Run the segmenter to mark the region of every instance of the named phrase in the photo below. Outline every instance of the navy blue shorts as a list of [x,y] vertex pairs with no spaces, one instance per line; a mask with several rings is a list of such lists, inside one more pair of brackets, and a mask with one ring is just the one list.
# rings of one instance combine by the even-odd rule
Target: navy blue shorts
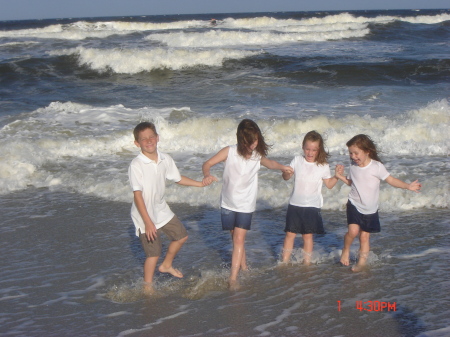
[[380,224],[378,212],[371,214],[364,214],[360,213],[354,205],[349,201],[347,203],[347,221],[348,225],[355,224],[359,225],[361,230],[370,233],[375,233],[380,232],[381,228],[380,229]]
[[325,233],[322,219],[320,211],[320,208],[312,207],[302,207],[291,205],[289,203],[286,218],[286,223],[285,232],[290,232],[300,234],[323,234]]
[[222,230],[232,230],[236,227],[248,230],[250,230],[251,226],[251,222],[253,213],[245,213],[233,211],[229,210],[225,208],[221,208],[221,212]]

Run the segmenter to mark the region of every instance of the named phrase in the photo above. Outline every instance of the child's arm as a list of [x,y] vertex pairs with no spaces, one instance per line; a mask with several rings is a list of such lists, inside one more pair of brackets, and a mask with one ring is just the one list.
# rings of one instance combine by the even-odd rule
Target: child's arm
[[206,186],[202,181],[197,181],[182,175],[181,176],[181,180],[177,182],[177,184],[185,186],[203,187]]
[[157,231],[156,227],[150,218],[142,195],[142,191],[138,190],[137,190],[135,191],[134,192],[134,201],[137,208],[144,222],[145,226],[145,234],[148,241],[152,241],[156,239],[157,235]]
[[328,189],[332,189],[335,186],[339,179],[335,176],[332,177],[327,179],[323,179],[323,181],[325,185]]
[[[336,165],[335,174],[333,177],[327,179],[323,179],[323,181],[325,185],[328,189],[332,189],[335,186],[339,179],[337,175],[338,175],[338,173],[338,169]],[[341,165],[343,167],[339,169],[343,176],[344,171],[344,167]]]
[[280,170],[289,174],[293,174],[294,171],[292,167],[283,165],[274,160],[268,159],[267,157],[263,157],[261,160],[261,164],[267,168],[270,169],[276,170]]
[[335,170],[335,177],[340,180],[341,180],[346,184],[350,186],[352,182],[350,178],[349,180],[344,174],[344,166],[340,164],[337,164]]
[[413,191],[417,193],[419,192],[422,186],[417,180],[413,182],[409,183],[409,184],[391,176],[388,176],[385,180],[387,183],[394,187],[398,188],[407,189]]
[[210,184],[215,181],[218,181],[218,179],[210,174],[210,168],[215,165],[227,159],[229,151],[229,147],[224,147],[226,148],[221,149],[218,153],[209,159],[203,164],[202,169],[204,176],[203,180],[203,184],[206,186]]

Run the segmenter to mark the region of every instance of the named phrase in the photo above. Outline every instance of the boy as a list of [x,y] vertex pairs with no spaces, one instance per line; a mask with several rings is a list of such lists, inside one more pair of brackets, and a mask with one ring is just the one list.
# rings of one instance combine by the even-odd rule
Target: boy
[[201,187],[208,185],[180,175],[175,163],[169,155],[159,152],[157,148],[159,138],[154,124],[149,122],[142,122],[136,126],[133,132],[135,140],[135,145],[141,149],[141,153],[132,161],[129,167],[129,180],[134,193],[134,199],[131,211],[131,216],[136,229],[136,234],[140,239],[146,255],[144,266],[144,289],[148,294],[153,292],[152,282],[158,259],[161,254],[161,240],[160,235],[163,231],[172,241],[169,246],[164,260],[158,269],[162,273],[168,273],[178,278],[182,278],[183,274],[172,266],[174,258],[188,237],[185,227],[171,210],[164,199],[165,189],[165,179],[169,179],[181,185]]

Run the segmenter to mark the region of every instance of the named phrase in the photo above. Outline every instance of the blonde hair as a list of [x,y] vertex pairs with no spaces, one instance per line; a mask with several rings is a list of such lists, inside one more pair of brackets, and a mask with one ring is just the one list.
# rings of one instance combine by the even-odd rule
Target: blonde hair
[[328,163],[328,161],[327,161],[330,156],[330,154],[325,150],[325,146],[324,141],[322,137],[319,133],[314,130],[309,132],[308,132],[303,139],[302,148],[304,148],[307,141],[314,142],[318,142],[319,144],[319,149],[316,161],[318,165],[323,165]]

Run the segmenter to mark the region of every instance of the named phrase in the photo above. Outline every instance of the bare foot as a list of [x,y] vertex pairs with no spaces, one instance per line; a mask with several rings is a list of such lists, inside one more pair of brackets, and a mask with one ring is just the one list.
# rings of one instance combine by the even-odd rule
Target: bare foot
[[282,263],[288,263],[290,262],[293,251],[293,249],[287,249],[283,248],[282,251]]
[[361,265],[359,263],[355,265],[350,269],[354,272],[360,272],[364,270],[365,266],[365,264]]
[[366,263],[369,253],[367,252],[360,252],[359,255],[358,263],[354,266],[352,267],[352,271],[355,272],[359,272],[363,270],[366,265]]
[[154,294],[155,292],[155,290],[152,284],[153,283],[144,282],[143,289],[144,294],[148,296],[150,296]]
[[310,252],[310,253],[303,250],[302,253],[303,251],[303,265],[309,266],[310,265],[311,265],[312,252]]
[[341,256],[340,263],[345,266],[349,266],[350,262],[349,261],[349,253],[351,252],[343,250]]
[[238,281],[236,280],[231,280],[230,278],[229,283],[229,289],[232,291],[236,291],[240,289],[240,285]]
[[175,277],[179,278],[183,278],[183,274],[177,269],[173,268],[172,266],[169,268],[164,268],[162,265],[158,268],[161,273],[168,273]]

